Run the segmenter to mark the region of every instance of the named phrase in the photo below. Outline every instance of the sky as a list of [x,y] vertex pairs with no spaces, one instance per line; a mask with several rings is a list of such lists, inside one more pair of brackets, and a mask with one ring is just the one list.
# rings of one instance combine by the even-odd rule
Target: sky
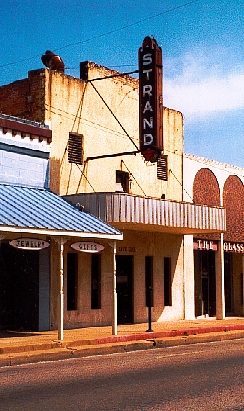
[[79,62],[87,60],[122,72],[135,71],[138,67],[138,50],[144,38],[149,35],[154,37],[162,48],[164,77],[163,82],[164,105],[182,112],[184,117],[185,152],[244,168],[244,0],[78,0],[1,0],[0,16],[1,20],[0,31],[2,42],[0,53],[0,86],[28,76],[28,71],[43,67],[40,57],[48,49],[62,56],[68,74],[79,78]]

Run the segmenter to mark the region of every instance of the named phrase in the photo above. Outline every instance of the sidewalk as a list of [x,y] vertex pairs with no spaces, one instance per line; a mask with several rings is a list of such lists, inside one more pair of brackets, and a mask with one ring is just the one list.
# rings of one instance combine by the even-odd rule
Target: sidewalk
[[118,325],[118,335],[113,337],[111,326],[82,328],[69,330],[64,330],[64,339],[61,343],[57,338],[57,331],[37,332],[10,332],[0,331],[0,367],[25,363],[77,357],[100,354],[119,352],[170,346],[227,339],[244,338],[244,317],[228,318],[224,320],[216,320],[212,318],[189,321],[183,320],[175,322],[152,323],[153,332],[147,332],[148,325],[145,323],[141,324],[123,325]]

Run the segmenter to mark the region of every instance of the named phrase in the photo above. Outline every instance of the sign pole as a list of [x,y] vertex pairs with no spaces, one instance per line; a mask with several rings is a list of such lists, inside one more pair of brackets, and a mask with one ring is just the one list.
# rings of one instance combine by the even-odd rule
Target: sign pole
[[63,327],[64,319],[64,294],[63,285],[64,283],[63,278],[64,258],[64,245],[66,241],[62,238],[61,237],[58,241],[58,242],[60,249],[60,262],[59,283],[59,300],[58,321],[58,339],[59,341],[63,341],[64,337],[64,331]]
[[116,335],[118,334],[117,315],[117,294],[116,267],[116,241],[114,241],[113,246],[113,318],[112,331],[112,335]]
[[149,299],[148,297],[149,302],[148,307],[148,327],[147,332],[153,332],[152,327],[152,289],[151,285],[148,289],[148,295]]

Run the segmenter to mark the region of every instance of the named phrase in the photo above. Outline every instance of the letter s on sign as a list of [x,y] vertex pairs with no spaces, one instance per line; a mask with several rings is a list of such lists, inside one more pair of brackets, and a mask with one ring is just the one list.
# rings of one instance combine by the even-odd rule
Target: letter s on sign
[[146,53],[148,54],[143,55],[143,65],[150,65],[152,62],[152,54],[150,53]]

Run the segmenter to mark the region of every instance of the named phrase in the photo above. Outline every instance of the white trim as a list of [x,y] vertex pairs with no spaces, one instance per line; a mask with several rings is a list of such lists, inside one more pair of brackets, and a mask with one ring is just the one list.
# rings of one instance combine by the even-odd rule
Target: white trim
[[40,234],[38,235],[60,236],[64,237],[93,238],[109,239],[114,240],[123,240],[123,234],[109,234],[95,233],[91,233],[75,231],[61,231],[49,229],[42,229],[28,228],[14,227],[4,226],[0,226],[0,232],[17,233]]

